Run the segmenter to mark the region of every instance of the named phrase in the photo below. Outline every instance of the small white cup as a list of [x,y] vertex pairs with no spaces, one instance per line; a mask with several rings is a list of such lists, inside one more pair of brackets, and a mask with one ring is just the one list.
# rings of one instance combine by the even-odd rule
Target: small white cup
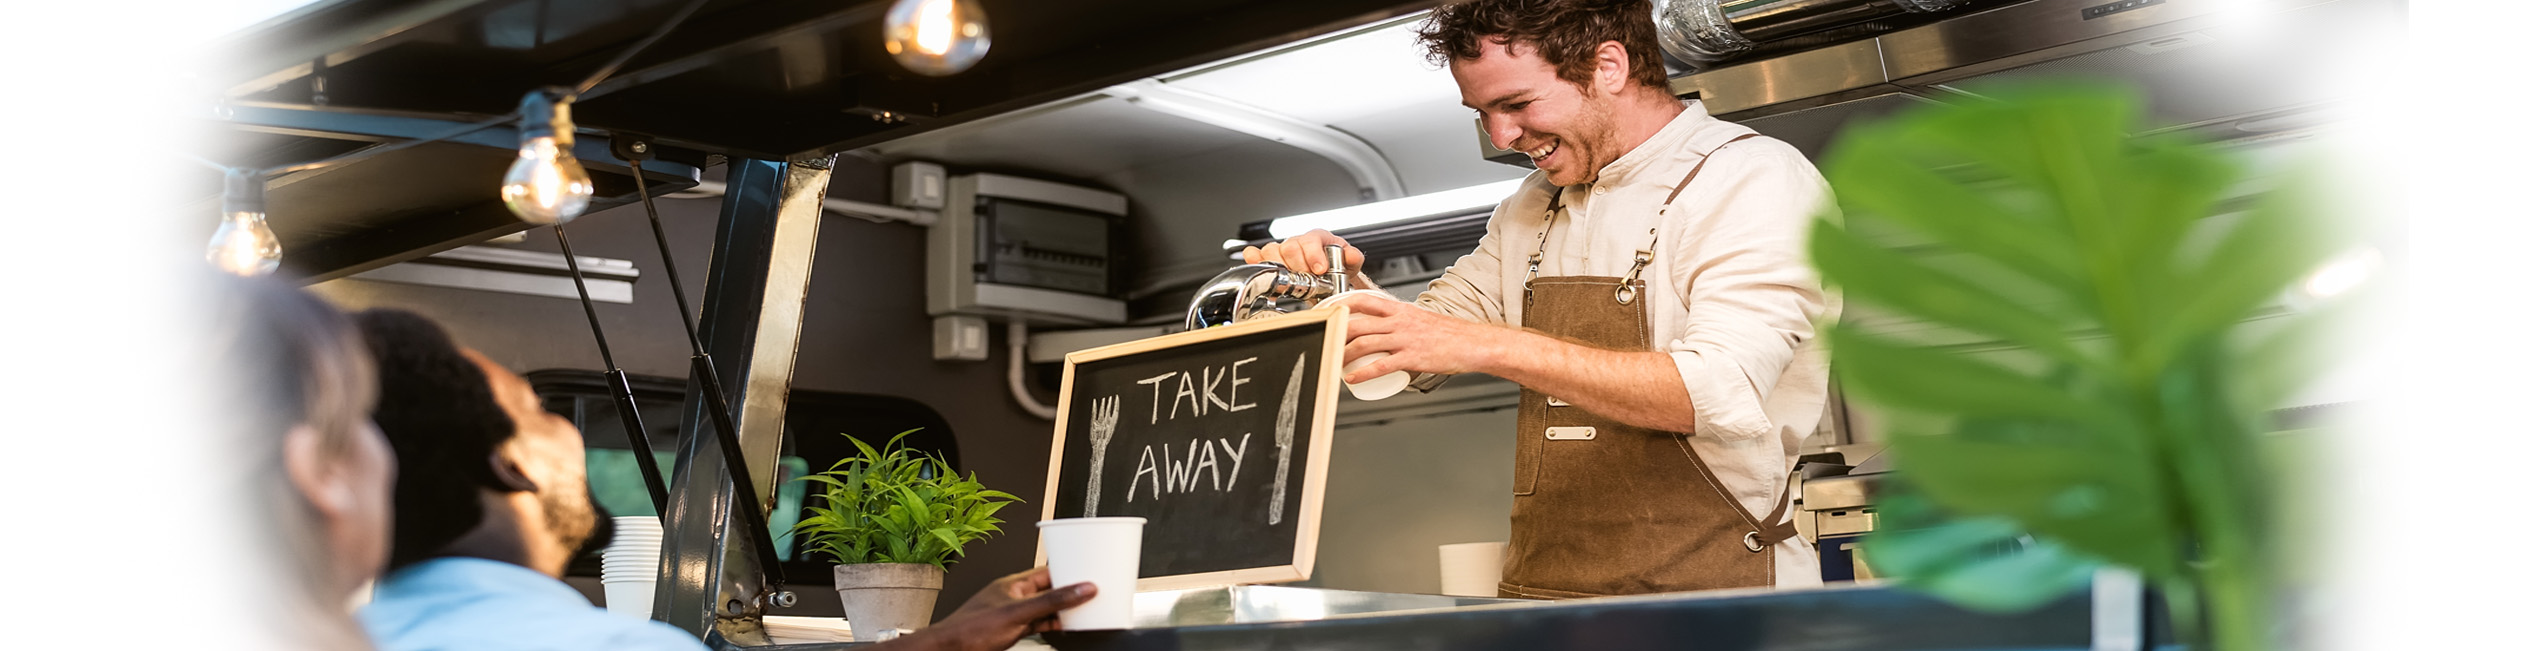
[[[1410,384],[1410,374],[1402,370],[1392,372],[1358,383],[1347,383],[1346,388],[1355,398],[1365,401],[1374,401],[1390,397],[1405,390]],[[1348,376],[1358,370],[1390,355],[1386,352],[1377,352],[1351,361],[1345,366],[1344,375]]]
[[656,589],[656,581],[649,577],[643,580],[607,580],[602,581],[605,609],[611,613],[631,616],[642,619],[650,617]]
[[[1411,374],[1400,370],[1358,383],[1347,383],[1346,388],[1357,400],[1374,401],[1386,398],[1401,392],[1410,385]],[[1381,290],[1362,289],[1343,292],[1324,299],[1327,303],[1355,296],[1372,294],[1372,298],[1357,300],[1378,300],[1400,302],[1394,295]],[[1388,356],[1387,352],[1378,352],[1348,361],[1343,372],[1345,376]]]
[[1498,585],[1507,552],[1507,542],[1478,542],[1439,545],[1439,555],[1442,595],[1493,597],[1499,594]]
[[1097,517],[1047,520],[1038,523],[1054,588],[1085,582],[1094,582],[1098,592],[1090,602],[1059,612],[1059,620],[1063,630],[1097,630],[1126,629],[1132,627],[1133,599],[1137,584],[1142,532],[1146,519],[1138,517]]

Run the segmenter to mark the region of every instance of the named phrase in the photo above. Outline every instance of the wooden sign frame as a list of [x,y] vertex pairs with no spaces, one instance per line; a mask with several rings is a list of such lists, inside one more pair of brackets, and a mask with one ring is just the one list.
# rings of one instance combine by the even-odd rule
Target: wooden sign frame
[[[1302,482],[1293,558],[1290,564],[1189,574],[1138,578],[1137,590],[1142,592],[1307,580],[1312,574],[1321,522],[1335,412],[1339,398],[1349,311],[1339,305],[1078,351],[1066,355],[1041,514],[1043,521],[1055,518],[1063,454],[1069,442],[1077,366],[1081,364],[1322,322],[1324,330],[1319,361],[1321,368],[1306,429],[1305,475]],[[1035,565],[1045,565],[1047,556],[1038,535]]]

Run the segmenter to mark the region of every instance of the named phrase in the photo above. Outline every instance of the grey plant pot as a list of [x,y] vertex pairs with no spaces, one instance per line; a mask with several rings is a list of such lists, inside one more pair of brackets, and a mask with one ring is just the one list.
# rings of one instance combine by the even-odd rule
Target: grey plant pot
[[936,599],[943,585],[944,571],[930,564],[874,563],[834,566],[834,581],[853,635],[857,641],[876,641],[884,631],[894,629],[916,630],[929,624]]

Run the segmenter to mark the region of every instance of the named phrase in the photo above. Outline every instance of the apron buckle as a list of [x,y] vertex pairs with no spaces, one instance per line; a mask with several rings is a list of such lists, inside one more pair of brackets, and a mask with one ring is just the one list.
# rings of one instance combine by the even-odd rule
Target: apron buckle
[[1621,282],[1616,291],[1615,298],[1618,303],[1622,305],[1631,304],[1635,299],[1637,292],[1633,285]]
[[1765,547],[1759,539],[1759,533],[1754,530],[1744,534],[1743,540],[1745,547],[1751,552],[1755,553],[1763,551]]

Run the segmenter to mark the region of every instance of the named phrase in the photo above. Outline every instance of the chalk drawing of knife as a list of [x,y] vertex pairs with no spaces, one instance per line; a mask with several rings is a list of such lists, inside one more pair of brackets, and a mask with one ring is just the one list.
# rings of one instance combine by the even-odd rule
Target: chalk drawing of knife
[[1277,453],[1276,478],[1270,506],[1270,523],[1276,525],[1281,522],[1297,417],[1297,407],[1304,374],[1304,352],[1295,363],[1277,418],[1274,430],[1274,442]]
[[1119,410],[1119,396],[1108,396],[1096,400],[1092,403],[1090,426],[1092,452],[1084,505],[1084,517],[1096,517],[1101,480],[1101,474],[1107,447],[1118,424]]

